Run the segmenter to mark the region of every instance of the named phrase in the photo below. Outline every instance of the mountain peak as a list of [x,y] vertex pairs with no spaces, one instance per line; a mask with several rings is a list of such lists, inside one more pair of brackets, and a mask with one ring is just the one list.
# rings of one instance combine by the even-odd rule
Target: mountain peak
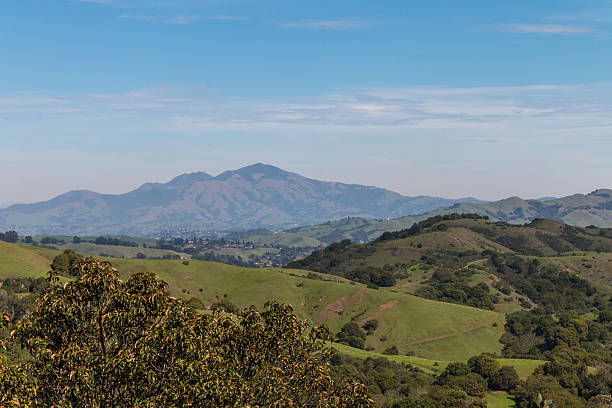
[[256,175],[263,175],[267,177],[274,178],[285,178],[292,173],[286,171],[277,167],[270,165],[262,163],[256,163],[236,170],[226,171],[215,178],[222,180],[226,180],[230,178],[235,175],[239,175],[243,177],[252,177]]
[[211,180],[214,177],[204,172],[194,172],[192,173],[185,173],[178,176],[171,180],[167,185],[172,186],[178,186],[176,187],[184,186],[200,182]]

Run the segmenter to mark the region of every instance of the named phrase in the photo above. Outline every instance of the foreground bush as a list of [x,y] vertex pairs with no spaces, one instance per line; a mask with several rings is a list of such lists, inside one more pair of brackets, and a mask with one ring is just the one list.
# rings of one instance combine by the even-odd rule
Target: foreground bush
[[56,273],[50,273],[54,286],[39,299],[35,310],[15,327],[8,341],[19,342],[32,356],[31,361],[17,365],[0,364],[0,406],[27,407],[298,407],[372,407],[361,384],[334,381],[330,378],[325,342],[331,338],[327,330],[319,327],[310,330],[294,316],[291,307],[269,302],[261,312],[253,307],[233,315],[218,311],[210,315],[201,315],[184,306],[182,302],[167,295],[167,285],[152,274],[142,273],[133,275],[126,281],[120,280],[117,271],[108,263],[89,259],[78,262],[79,278],[60,286]]

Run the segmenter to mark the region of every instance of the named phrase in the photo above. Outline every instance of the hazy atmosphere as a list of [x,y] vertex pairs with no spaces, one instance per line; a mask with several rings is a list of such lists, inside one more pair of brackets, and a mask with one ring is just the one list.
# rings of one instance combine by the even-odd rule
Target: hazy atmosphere
[[609,187],[612,171],[612,80],[612,54],[601,50],[612,49],[612,3],[606,0],[558,1],[467,2],[232,0],[137,1],[128,0],[8,0],[0,5],[0,36],[5,39],[0,50],[0,172],[14,176],[0,178],[0,205],[44,200],[74,188],[106,193],[123,193],[151,181],[166,182],[183,172],[204,171],[213,175],[261,161],[316,179],[381,186],[406,195],[471,196],[491,200],[516,195],[526,198],[566,195]]

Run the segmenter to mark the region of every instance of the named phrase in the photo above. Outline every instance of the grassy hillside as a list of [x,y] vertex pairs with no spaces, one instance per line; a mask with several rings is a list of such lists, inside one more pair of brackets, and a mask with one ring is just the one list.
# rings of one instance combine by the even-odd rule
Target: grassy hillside
[[[266,301],[275,300],[293,305],[297,314],[313,324],[326,324],[335,334],[344,323],[352,321],[363,322],[372,319],[379,320],[379,328],[367,338],[366,345],[380,352],[391,346],[397,346],[402,354],[412,352],[419,356],[444,360],[461,360],[482,352],[499,352],[501,346],[498,340],[503,330],[504,316],[500,313],[427,300],[407,294],[368,288],[345,279],[313,274],[325,280],[308,278],[309,272],[298,270],[270,269],[250,269],[209,262],[191,261],[186,265],[181,261],[109,259],[124,276],[138,272],[153,272],[169,283],[170,292],[174,295],[186,298],[196,297],[208,306],[224,297],[240,307],[255,305],[261,307]],[[49,262],[57,252],[31,247],[3,243],[0,247],[0,276],[44,276],[48,270]]]
[[343,324],[351,321],[364,322],[371,319],[378,319],[379,327],[375,333],[367,338],[366,345],[380,352],[394,345],[404,354],[410,351],[424,357],[444,359],[464,359],[475,353],[486,352],[499,352],[501,346],[498,341],[503,329],[504,317],[499,313],[427,300],[406,294],[373,289],[341,279],[334,281],[307,278],[308,273],[303,271],[276,269],[257,269],[241,268],[216,263],[193,261],[186,265],[179,261],[132,260],[118,259],[112,261],[123,274],[147,271],[153,272],[169,283],[171,293],[184,297],[195,297],[209,305],[225,297],[238,306],[245,307],[252,304],[261,307],[267,300],[275,300],[293,305],[297,314],[314,324],[326,324],[335,334]]
[[144,254],[147,258],[161,258],[164,256],[171,255],[178,256],[185,259],[189,259],[190,255],[169,250],[153,248],[132,247],[112,245],[102,245],[86,242],[75,244],[71,242],[67,242],[60,245],[52,245],[60,250],[71,249],[78,253],[100,256],[105,256],[117,258],[136,258],[137,254],[140,253]]
[[50,262],[58,252],[49,250],[7,243],[0,240],[0,278],[15,277],[36,277],[45,276],[49,269]]
[[[517,289],[521,282],[517,281],[519,274],[526,274],[528,267],[546,271],[549,275],[564,272],[571,276],[577,275],[608,291],[612,280],[612,230],[599,228],[578,228],[550,220],[538,220],[523,226],[494,222],[470,216],[446,216],[425,220],[408,229],[384,234],[376,241],[366,244],[358,244],[347,241],[334,244],[288,266],[346,277],[359,282],[381,286],[390,286],[398,292],[417,294],[424,297],[492,309],[507,313],[534,306],[539,299],[530,299],[531,294]],[[469,293],[479,291],[478,285],[483,286],[486,293]]]

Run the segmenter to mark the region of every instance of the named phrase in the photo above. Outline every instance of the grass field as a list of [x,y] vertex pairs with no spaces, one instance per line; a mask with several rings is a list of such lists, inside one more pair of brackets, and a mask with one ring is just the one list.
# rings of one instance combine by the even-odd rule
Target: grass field
[[141,253],[150,258],[161,258],[165,255],[177,255],[184,259],[191,259],[190,255],[173,251],[153,248],[132,247],[109,245],[100,245],[84,242],[77,244],[71,242],[67,242],[62,245],[53,245],[61,250],[71,249],[78,253],[99,256],[103,255],[120,258],[136,258],[137,253]]
[[4,278],[20,276],[29,277],[34,277],[45,276],[50,269],[49,264],[57,252],[48,250],[21,245],[10,244],[0,241],[0,276]]
[[494,392],[488,393],[485,397],[489,408],[510,408],[514,407],[514,401],[510,398],[508,394],[500,391],[501,392]]
[[[445,360],[439,360],[422,358],[413,356],[391,355],[386,355],[379,353],[356,349],[342,344],[333,343],[332,347],[341,353],[351,356],[364,359],[369,358],[377,358],[382,357],[395,362],[409,364],[420,368],[427,373],[438,374],[442,372],[451,361]],[[527,379],[537,368],[545,363],[545,361],[539,360],[509,359],[500,358],[496,360],[502,365],[506,365],[514,367],[517,373],[522,380]]]

